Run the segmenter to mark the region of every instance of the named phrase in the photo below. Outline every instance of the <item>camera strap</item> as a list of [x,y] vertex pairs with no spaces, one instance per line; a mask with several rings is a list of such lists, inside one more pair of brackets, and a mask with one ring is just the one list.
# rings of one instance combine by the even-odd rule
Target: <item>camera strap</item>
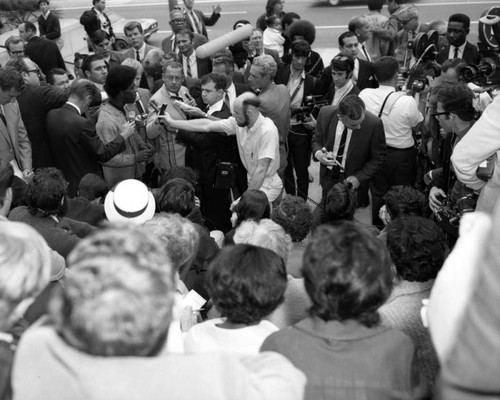
[[290,104],[296,96],[300,90],[303,84],[304,80],[304,79],[302,76],[299,84],[293,93],[290,98]]
[[394,93],[396,93],[393,91],[388,94],[384,100],[380,110],[378,114],[378,118],[381,118],[384,108],[390,96]]

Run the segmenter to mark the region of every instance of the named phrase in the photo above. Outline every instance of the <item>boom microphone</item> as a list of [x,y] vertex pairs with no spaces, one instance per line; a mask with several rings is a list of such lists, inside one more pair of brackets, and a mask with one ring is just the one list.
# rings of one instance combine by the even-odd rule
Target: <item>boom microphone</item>
[[248,24],[241,27],[235,30],[229,32],[201,46],[196,49],[196,54],[197,58],[204,59],[209,57],[217,52],[222,50],[249,37],[252,33],[254,29],[253,26]]

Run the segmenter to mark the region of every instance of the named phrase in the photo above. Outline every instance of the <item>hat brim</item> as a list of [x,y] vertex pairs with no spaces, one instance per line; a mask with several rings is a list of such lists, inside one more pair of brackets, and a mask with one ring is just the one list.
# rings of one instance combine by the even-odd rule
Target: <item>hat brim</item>
[[156,205],[155,200],[151,192],[148,189],[148,202],[147,206],[143,212],[138,216],[131,218],[125,216],[119,213],[116,208],[114,202],[114,191],[109,191],[105,198],[104,207],[105,212],[106,216],[110,222],[130,222],[139,225],[144,223],[149,220],[154,216],[155,212]]

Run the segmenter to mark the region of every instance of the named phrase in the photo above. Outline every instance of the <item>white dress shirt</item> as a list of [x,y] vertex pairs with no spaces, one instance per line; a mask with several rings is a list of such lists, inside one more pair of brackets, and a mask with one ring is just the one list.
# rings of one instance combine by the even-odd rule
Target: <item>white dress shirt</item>
[[462,59],[463,57],[466,44],[466,42],[464,42],[461,46],[457,47],[456,47],[452,45],[450,45],[448,57],[448,59],[452,59],[456,58],[455,55],[455,49],[457,48],[458,50],[458,58]]

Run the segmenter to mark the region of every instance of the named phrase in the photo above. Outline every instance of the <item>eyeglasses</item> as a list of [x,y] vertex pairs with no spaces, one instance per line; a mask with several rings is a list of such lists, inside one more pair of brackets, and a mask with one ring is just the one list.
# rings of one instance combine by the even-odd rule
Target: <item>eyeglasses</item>
[[176,24],[180,24],[185,22],[187,20],[185,19],[174,19],[173,18],[172,23]]
[[24,50],[19,50],[21,51],[11,51],[12,54],[17,55],[22,55],[24,54]]
[[432,115],[435,119],[439,119],[439,116],[444,115],[449,116],[450,114],[450,112],[439,112],[437,113],[433,113]]

